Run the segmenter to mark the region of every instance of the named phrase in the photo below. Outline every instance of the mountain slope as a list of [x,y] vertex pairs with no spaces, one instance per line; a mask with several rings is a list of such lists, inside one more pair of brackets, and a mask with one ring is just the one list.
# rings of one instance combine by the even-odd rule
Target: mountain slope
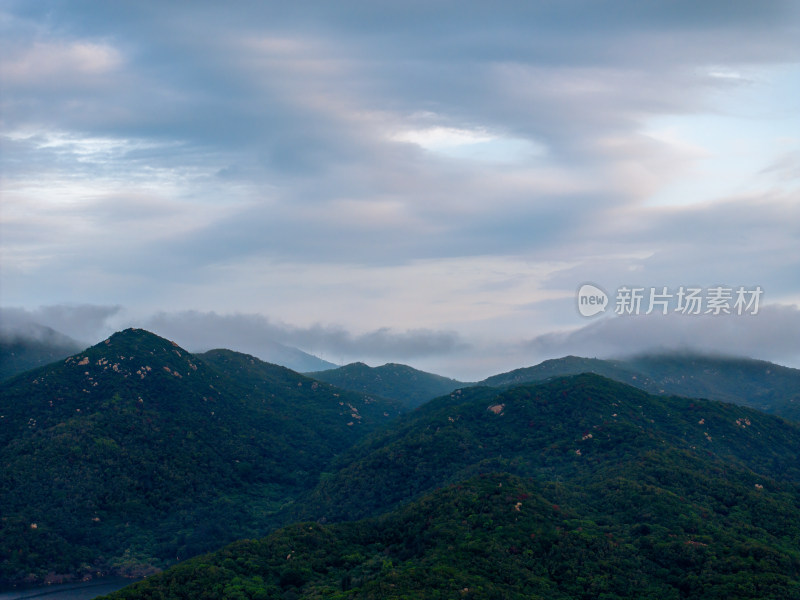
[[467,384],[448,378],[418,370],[405,365],[392,363],[376,367],[370,367],[363,363],[354,363],[338,368],[320,372],[307,373],[308,376],[353,391],[375,395],[400,401],[408,408],[414,408],[436,397],[447,394],[454,390]]
[[777,480],[800,482],[800,425],[744,407],[708,401],[650,395],[632,387],[592,374],[584,374],[500,391],[483,388],[467,388],[427,404],[396,422],[391,429],[381,432],[348,450],[332,464],[333,474],[324,477],[308,498],[292,507],[292,519],[350,520],[373,515],[440,486],[486,472],[507,472],[547,479],[584,477],[599,470],[611,472],[614,465],[644,460],[648,456],[677,458],[694,468],[728,469],[733,467]]
[[585,373],[593,373],[632,385],[637,372],[619,360],[606,360],[573,356],[567,356],[562,358],[546,360],[535,366],[522,368],[489,377],[479,383],[491,387],[509,387],[527,383],[542,381],[552,377],[574,375]]
[[3,508],[0,536],[0,579],[37,578],[49,571],[71,573],[96,569],[141,573],[270,527],[273,512],[313,484],[330,459],[398,414],[395,405],[338,389],[244,355],[225,351],[200,358],[144,330],[127,330],[63,362],[19,375],[0,386],[0,498]]
[[693,397],[701,397],[747,405],[763,411],[800,421],[800,369],[793,369],[765,361],[751,359],[702,356],[660,355],[645,355],[626,360],[628,364],[654,382],[654,391]]
[[[331,410],[338,415],[347,415],[346,424],[360,425],[362,429],[373,429],[377,423],[383,424],[387,418],[397,416],[402,409],[401,403],[390,399],[373,397],[368,393],[362,393],[358,391],[347,391],[343,388],[299,374],[287,368],[264,362],[252,356],[224,349],[217,349],[197,355],[200,359],[229,376],[233,376],[243,388],[252,389],[252,393],[273,396],[276,388],[282,389],[283,393],[271,401],[276,402],[283,402],[286,409],[292,410],[292,393],[306,386],[313,392],[320,390],[327,390],[329,395],[314,394],[303,400],[305,405],[309,407],[309,401],[316,400],[312,405],[318,410]],[[335,402],[330,402],[330,393],[336,398]],[[358,407],[350,405],[354,398]]]
[[629,384],[652,393],[704,398],[741,404],[800,422],[800,370],[753,359],[696,355],[665,354],[638,356],[623,360],[606,360],[582,358],[571,356],[545,361],[536,366],[519,369],[487,378],[480,384],[488,386],[505,387],[543,380],[553,376],[560,376],[591,372]]
[[[800,599],[800,425],[747,408],[718,402],[652,395],[596,375],[584,374],[506,390],[470,387],[429,403],[345,453],[311,496],[307,514],[320,522],[295,523],[260,540],[242,540],[214,553],[193,559],[111,596],[116,599],[247,598],[559,598],[784,599]],[[324,522],[379,514],[383,516],[335,524]]]

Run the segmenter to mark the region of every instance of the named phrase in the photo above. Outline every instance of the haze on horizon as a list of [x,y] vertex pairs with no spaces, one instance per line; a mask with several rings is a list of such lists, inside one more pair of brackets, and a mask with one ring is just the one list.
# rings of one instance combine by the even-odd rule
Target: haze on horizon
[[[651,350],[688,350],[746,355],[800,368],[800,5],[792,1],[622,2],[307,2],[178,3],[2,0],[0,9],[0,327],[32,320],[91,344],[126,326],[142,326],[192,349],[224,346],[257,354],[260,340],[270,339],[336,362],[400,362],[467,381],[565,354],[604,357]],[[683,314],[615,315],[614,292],[625,286],[674,292],[683,287],[763,289],[758,314]],[[576,290],[588,281],[607,291],[613,303],[605,313],[587,319],[576,309]]]

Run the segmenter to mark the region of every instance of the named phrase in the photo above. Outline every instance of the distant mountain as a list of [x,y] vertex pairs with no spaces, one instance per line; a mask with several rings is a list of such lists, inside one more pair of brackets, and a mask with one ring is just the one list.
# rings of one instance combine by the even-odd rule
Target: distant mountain
[[[591,373],[500,391],[476,388],[434,401],[401,418],[395,426],[348,450],[334,465],[339,469],[324,477],[305,509],[319,522],[302,522],[277,531],[262,540],[244,540],[187,562],[115,594],[109,598],[320,598],[562,598],[799,599],[800,591],[800,425],[744,407],[710,401],[655,396]],[[380,517],[335,525],[323,521],[358,518],[383,513]]]
[[339,366],[294,347],[288,346],[269,340],[264,340],[259,345],[256,354],[264,361],[269,363],[283,366],[299,373],[303,373],[315,371],[323,371],[329,369],[334,369]]
[[414,408],[436,397],[444,395],[469,384],[415,369],[405,365],[392,363],[377,367],[370,367],[360,361],[339,368],[318,372],[306,373],[309,377],[330,383],[344,389],[381,396],[402,402],[406,407]]
[[246,355],[220,350],[196,356],[148,331],[129,329],[61,362],[21,374],[0,385],[0,581],[43,578],[49,572],[72,574],[96,570],[140,574],[238,538],[269,530],[275,511],[315,483],[332,458],[400,413],[398,404],[342,390]]
[[596,373],[615,380],[632,384],[637,374],[621,360],[605,360],[572,356],[567,356],[562,358],[546,360],[535,366],[517,369],[489,377],[479,383],[484,386],[497,387],[509,387],[532,382],[543,381],[551,377],[573,375],[584,373]]
[[27,323],[11,329],[4,328],[0,330],[0,382],[18,374],[65,358],[81,350],[82,346],[79,342],[51,328],[32,323]]
[[506,387],[528,382],[541,381],[553,376],[571,375],[586,372],[596,373],[634,386],[652,393],[704,398],[742,404],[800,422],[800,370],[752,359],[695,355],[665,354],[661,355],[645,355],[623,360],[598,360],[571,356],[546,361],[536,366],[520,369],[488,378],[480,383],[487,386]]

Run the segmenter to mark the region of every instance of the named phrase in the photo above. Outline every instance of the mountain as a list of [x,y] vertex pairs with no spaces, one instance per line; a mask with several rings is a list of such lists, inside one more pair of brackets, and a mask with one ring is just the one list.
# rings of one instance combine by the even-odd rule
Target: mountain
[[61,362],[21,374],[0,385],[0,505],[3,509],[0,524],[0,580],[40,579],[44,576],[110,570],[122,573],[145,573],[237,538],[270,529],[275,512],[318,481],[319,474],[335,455],[390,421],[399,411],[397,404],[342,390],[246,355],[220,350],[197,356],[147,331],[129,329]]
[[727,357],[668,355],[644,355],[627,360],[628,364],[654,382],[658,392],[713,399],[747,405],[774,414],[800,421],[800,369],[795,369],[760,360]]
[[81,350],[82,346],[75,340],[48,327],[32,323],[17,326],[13,329],[4,329],[0,331],[0,382],[18,374],[65,358]]
[[480,384],[495,387],[506,387],[528,382],[542,381],[550,377],[592,372],[629,384],[652,393],[704,398],[741,404],[800,422],[800,370],[752,359],[685,354],[640,355],[622,360],[606,360],[583,358],[572,356],[545,361],[536,366],[519,369],[487,378]]
[[[681,471],[738,468],[778,480],[800,482],[800,425],[746,407],[710,401],[653,395],[594,374],[583,374],[499,391],[491,388],[466,388],[441,399],[437,399],[404,416],[386,430],[369,437],[337,458],[310,495],[290,508],[293,520],[325,518],[330,521],[349,520],[372,516],[438,487],[487,472],[507,472],[552,480],[567,478],[575,479],[631,462],[680,458]],[[692,495],[697,492],[685,488],[681,495]]]
[[321,371],[337,368],[338,365],[325,360],[294,347],[288,346],[269,340],[262,340],[258,345],[258,347],[253,349],[253,353],[258,355],[261,359],[269,363],[283,366],[297,372],[301,373]]
[[562,358],[547,360],[535,366],[522,368],[489,377],[482,381],[481,385],[492,387],[509,387],[532,382],[543,381],[551,377],[573,375],[584,373],[594,373],[633,385],[637,373],[620,360],[605,360],[572,356],[567,356]]
[[[800,599],[800,425],[742,407],[710,401],[656,396],[589,373],[503,391],[472,389],[429,403],[347,452],[317,489],[316,522],[298,522],[259,540],[241,540],[214,553],[190,560],[109,597],[114,599],[245,598],[551,598]],[[338,519],[381,513],[368,519],[332,524],[318,518],[323,514]]]
[[361,362],[357,362],[339,368],[318,372],[307,373],[308,376],[353,391],[377,395],[399,401],[409,408],[414,408],[436,397],[448,394],[452,391],[469,384],[415,369],[405,365],[392,363],[373,368]]

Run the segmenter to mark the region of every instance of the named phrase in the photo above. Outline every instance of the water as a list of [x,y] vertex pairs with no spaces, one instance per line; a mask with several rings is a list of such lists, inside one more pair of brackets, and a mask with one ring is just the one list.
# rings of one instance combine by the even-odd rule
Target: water
[[135,582],[136,580],[118,577],[105,577],[86,582],[20,588],[16,590],[0,592],[0,600],[24,600],[31,599],[54,600],[89,600],[110,593]]

